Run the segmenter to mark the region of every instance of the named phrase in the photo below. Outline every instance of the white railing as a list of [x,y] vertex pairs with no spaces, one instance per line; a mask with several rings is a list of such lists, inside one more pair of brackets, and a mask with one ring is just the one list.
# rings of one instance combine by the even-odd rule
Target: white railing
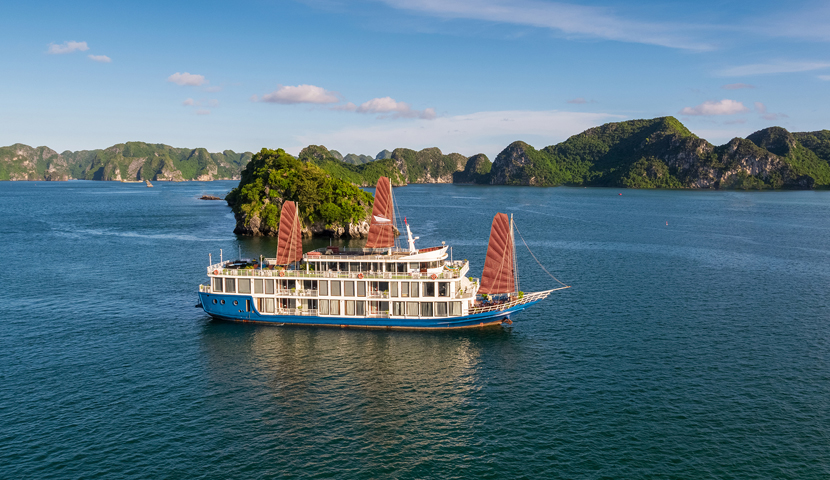
[[568,286],[544,291],[524,294],[522,298],[517,298],[507,301],[495,302],[491,304],[487,304],[487,303],[472,307],[470,310],[470,314],[475,314],[493,311],[500,311],[508,309],[518,305],[534,302],[546,298],[551,292],[568,288],[571,288]]
[[[357,279],[361,276],[368,279],[395,279],[399,280],[412,279],[417,279],[430,276],[432,274],[417,272],[357,272],[325,271],[317,272],[313,271],[295,270],[246,269],[226,268],[230,261],[207,266],[207,275],[254,277],[268,277],[273,278],[277,277],[290,278],[353,278]],[[468,263],[461,269],[448,269],[436,274],[438,278],[450,279],[462,277],[469,269]]]

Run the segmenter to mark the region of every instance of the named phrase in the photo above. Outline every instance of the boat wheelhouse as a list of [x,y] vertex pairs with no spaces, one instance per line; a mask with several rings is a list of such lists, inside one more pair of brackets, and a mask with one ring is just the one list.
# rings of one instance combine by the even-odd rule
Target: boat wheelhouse
[[565,287],[532,293],[519,292],[512,219],[499,212],[493,220],[487,256],[481,280],[469,276],[470,262],[449,258],[447,244],[417,250],[408,222],[404,219],[408,248],[395,246],[394,212],[391,183],[383,176],[378,182],[366,248],[326,247],[303,253],[298,209],[294,202],[286,201],[282,206],[276,259],[221,261],[208,266],[209,285],[200,285],[199,293],[202,309],[215,318],[234,321],[278,324],[401,329],[446,329],[508,324],[512,315],[545,298],[552,292]]

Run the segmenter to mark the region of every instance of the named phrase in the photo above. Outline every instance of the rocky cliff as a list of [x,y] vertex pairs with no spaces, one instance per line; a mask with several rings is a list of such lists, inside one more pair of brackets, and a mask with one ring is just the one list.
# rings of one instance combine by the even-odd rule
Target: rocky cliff
[[[368,234],[373,196],[349,182],[333,177],[310,161],[303,162],[281,150],[263,150],[255,154],[242,173],[239,186],[231,191],[226,199],[235,216],[236,222],[235,233],[244,235],[265,236],[277,236],[282,205],[287,200],[297,202],[304,236],[320,236],[365,238]],[[312,158],[316,155],[326,155],[329,151],[316,147],[306,152],[307,158]]]
[[43,146],[34,148],[20,143],[0,148],[0,180],[67,180],[72,177],[69,163],[66,158],[50,148]]
[[76,179],[99,180],[167,180],[172,181],[195,180],[204,181],[239,178],[239,173],[252,156],[251,152],[239,153],[228,150],[221,153],[210,153],[202,148],[192,149],[176,148],[161,144],[149,144],[141,142],[128,142],[112,146],[106,149],[74,152],[66,151],[60,154],[46,147],[34,148],[20,144],[0,148],[0,180],[61,180]]
[[581,185],[641,188],[740,188],[744,189],[787,188],[801,189],[830,186],[830,131],[792,134],[779,126],[755,132],[746,139],[736,138],[721,146],[716,146],[694,135],[672,116],[654,119],[611,123],[587,130],[560,143],[538,150],[523,142],[514,142],[499,154],[493,164],[487,183],[498,185]]

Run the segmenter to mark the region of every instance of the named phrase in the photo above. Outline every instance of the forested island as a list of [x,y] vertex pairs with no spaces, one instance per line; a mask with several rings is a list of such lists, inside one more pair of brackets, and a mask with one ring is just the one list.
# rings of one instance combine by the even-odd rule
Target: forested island
[[[331,176],[361,186],[373,186],[379,177],[388,176],[396,186],[411,183],[467,183],[487,185],[571,186],[598,186],[630,188],[757,189],[805,189],[830,187],[830,129],[811,132],[790,132],[780,127],[765,128],[744,138],[735,138],[724,145],[716,146],[692,133],[674,117],[615,122],[589,129],[558,144],[537,149],[520,140],[510,144],[492,162],[482,153],[469,157],[456,153],[443,154],[437,147],[418,151],[402,148],[384,150],[375,156],[340,153],[320,145],[308,145],[296,158],[303,164],[314,165]],[[204,149],[180,149],[165,145],[129,142],[101,150],[58,153],[46,147],[33,148],[20,144],[0,148],[0,180],[63,180],[70,179],[113,180],[198,180],[237,179],[252,157],[250,152],[238,153],[228,150],[221,153],[209,153]]]
[[337,178],[310,162],[304,162],[288,154],[282,149],[275,150],[263,149],[255,155],[242,172],[239,185],[225,197],[235,216],[236,222],[234,233],[259,236],[278,236],[280,214],[283,203],[290,200],[297,204],[304,236],[321,235],[336,237],[362,238],[368,233],[369,223],[374,197],[351,182]]
[[227,179],[239,179],[240,171],[251,160],[252,152],[237,153],[231,150],[218,153],[210,153],[204,148],[177,148],[162,144],[150,144],[142,142],[129,142],[102,149],[58,152],[43,146],[34,148],[22,143],[0,148],[0,180],[50,180],[54,181],[75,179],[90,180],[139,181],[143,180],[178,181],[192,180],[207,181]]

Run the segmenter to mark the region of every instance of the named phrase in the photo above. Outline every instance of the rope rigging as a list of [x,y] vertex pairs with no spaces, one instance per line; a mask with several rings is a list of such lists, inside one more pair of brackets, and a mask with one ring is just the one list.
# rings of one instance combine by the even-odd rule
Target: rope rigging
[[565,287],[571,287],[567,285],[559,280],[548,271],[541,263],[538,259],[533,253],[527,243],[524,239],[521,233],[518,228],[514,222],[514,227],[519,235],[528,251],[543,271],[547,274],[553,279],[561,285]]

